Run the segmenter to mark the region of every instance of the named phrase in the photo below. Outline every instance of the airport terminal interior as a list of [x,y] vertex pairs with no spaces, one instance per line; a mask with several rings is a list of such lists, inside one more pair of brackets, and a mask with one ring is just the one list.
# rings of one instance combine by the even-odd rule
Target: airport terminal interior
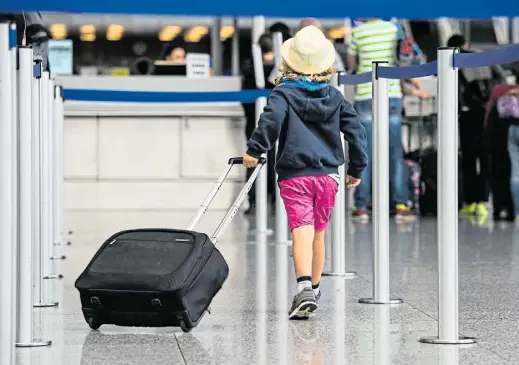
[[[217,246],[229,265],[229,277],[197,327],[187,333],[176,327],[125,327],[106,324],[94,331],[85,320],[75,282],[102,244],[117,231],[140,228],[185,228],[231,157],[242,156],[246,148],[244,104],[240,100],[217,102],[202,94],[238,93],[243,89],[243,65],[251,58],[251,47],[270,26],[283,22],[294,32],[301,19],[267,18],[158,17],[53,13],[43,13],[37,22],[49,39],[48,60],[54,85],[62,87],[65,98],[62,115],[56,118],[63,121],[62,175],[64,211],[61,242],[50,242],[53,258],[46,274],[63,276],[44,280],[44,302],[59,302],[54,308],[33,308],[34,340],[52,341],[52,345],[39,348],[16,348],[16,365],[482,365],[519,365],[519,224],[512,215],[506,219],[493,210],[493,193],[483,202],[485,214],[460,214],[458,220],[459,335],[477,338],[474,344],[441,345],[419,342],[424,336],[439,336],[439,276],[438,219],[433,214],[406,221],[389,220],[389,278],[391,298],[402,299],[400,304],[360,304],[359,299],[373,297],[374,248],[373,220],[361,222],[352,218],[353,202],[349,193],[344,209],[344,257],[347,275],[323,276],[317,311],[307,320],[289,320],[287,314],[297,287],[293,266],[291,241],[276,241],[274,207],[268,202],[268,232],[258,233],[256,215],[247,213],[248,203],[243,204]],[[424,62],[436,61],[437,47],[444,46],[454,34],[463,34],[468,43],[478,52],[519,43],[519,19],[500,18],[484,20],[451,19],[423,20],[392,19],[412,35],[424,53]],[[421,95],[405,95],[402,143],[407,157],[438,148],[437,75],[420,78]],[[245,168],[237,165],[195,230],[211,235],[245,182]],[[323,33],[336,45],[337,58],[347,66],[350,32],[361,23],[351,19],[322,19]],[[519,62],[467,74],[474,78],[499,77],[500,83],[518,84]],[[152,102],[153,95],[182,94],[193,91],[201,100]],[[332,271],[332,234],[326,233],[326,272]],[[201,77],[190,54],[203,55]],[[355,88],[345,86],[345,98],[354,99]],[[178,50],[181,61],[168,64]],[[507,145],[505,139],[495,145]]]

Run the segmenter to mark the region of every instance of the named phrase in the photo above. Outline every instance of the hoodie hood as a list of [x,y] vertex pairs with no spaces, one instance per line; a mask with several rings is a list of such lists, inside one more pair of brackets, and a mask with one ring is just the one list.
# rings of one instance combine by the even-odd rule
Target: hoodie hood
[[283,81],[277,88],[284,96],[289,104],[301,120],[306,122],[317,123],[326,121],[332,117],[344,100],[344,96],[335,88],[329,84],[323,84],[305,81],[294,80],[296,81]]

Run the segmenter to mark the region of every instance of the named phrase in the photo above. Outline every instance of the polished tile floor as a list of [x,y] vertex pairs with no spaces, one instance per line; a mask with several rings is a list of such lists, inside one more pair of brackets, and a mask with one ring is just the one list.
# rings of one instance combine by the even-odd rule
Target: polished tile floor
[[[316,316],[308,321],[288,322],[286,312],[296,284],[291,265],[290,246],[264,242],[255,242],[252,223],[242,216],[237,217],[219,247],[228,261],[231,271],[229,280],[212,304],[212,314],[206,316],[198,327],[188,334],[182,333],[178,328],[146,329],[104,326],[98,331],[91,331],[81,315],[79,299],[73,283],[101,243],[113,232],[124,228],[169,226],[183,227],[190,217],[189,213],[147,212],[68,212],[66,218],[67,224],[73,231],[71,237],[72,245],[62,249],[68,258],[55,268],[65,276],[64,280],[54,284],[54,299],[60,302],[59,308],[35,311],[37,337],[54,341],[52,347],[38,350],[17,349],[18,365],[119,365],[138,364],[159,365],[188,364],[196,365],[237,364],[280,365],[304,364],[315,365],[369,365],[410,364],[467,365],[518,364],[519,359],[519,229],[510,223],[494,224],[460,221],[460,330],[462,334],[479,338],[477,344],[470,347],[437,346],[418,343],[419,337],[437,334],[437,264],[436,221],[428,219],[404,226],[391,225],[391,281],[393,296],[404,298],[404,304],[395,307],[362,305],[357,300],[371,295],[371,226],[348,225],[347,267],[359,275],[351,279],[326,277],[322,282],[323,296]],[[199,229],[208,232],[222,214],[208,213]]]

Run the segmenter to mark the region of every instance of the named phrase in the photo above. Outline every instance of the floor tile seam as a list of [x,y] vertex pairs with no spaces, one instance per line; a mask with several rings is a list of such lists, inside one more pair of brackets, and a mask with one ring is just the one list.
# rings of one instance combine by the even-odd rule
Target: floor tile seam
[[413,304],[411,303],[413,302],[408,302],[408,301],[404,299],[406,298],[402,298],[405,304],[409,305],[412,308],[418,311],[426,316],[430,318],[434,321],[438,322],[438,319],[434,317],[428,313],[424,310],[420,309],[420,308]]
[[177,344],[177,346],[182,357],[184,364],[185,365],[187,365],[187,361],[181,347],[176,333],[173,333],[174,336]]

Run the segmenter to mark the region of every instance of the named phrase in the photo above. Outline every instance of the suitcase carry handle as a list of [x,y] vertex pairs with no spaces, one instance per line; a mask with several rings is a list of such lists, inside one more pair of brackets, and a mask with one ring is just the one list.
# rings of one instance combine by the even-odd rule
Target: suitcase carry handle
[[[226,178],[235,164],[243,164],[243,157],[235,157],[228,160],[228,166],[211,189],[209,193],[195,214],[192,220],[186,228],[188,230],[193,230],[200,219],[205,213],[221,187]],[[266,158],[262,157],[258,160],[258,164],[253,173],[238,196],[233,205],[220,224],[217,229],[218,235],[228,222],[227,221],[222,229],[221,227],[225,220],[231,221],[234,217],[235,214],[228,218],[229,212],[232,211],[237,202],[239,207],[243,201],[245,196],[249,191],[261,168],[266,163]]]

